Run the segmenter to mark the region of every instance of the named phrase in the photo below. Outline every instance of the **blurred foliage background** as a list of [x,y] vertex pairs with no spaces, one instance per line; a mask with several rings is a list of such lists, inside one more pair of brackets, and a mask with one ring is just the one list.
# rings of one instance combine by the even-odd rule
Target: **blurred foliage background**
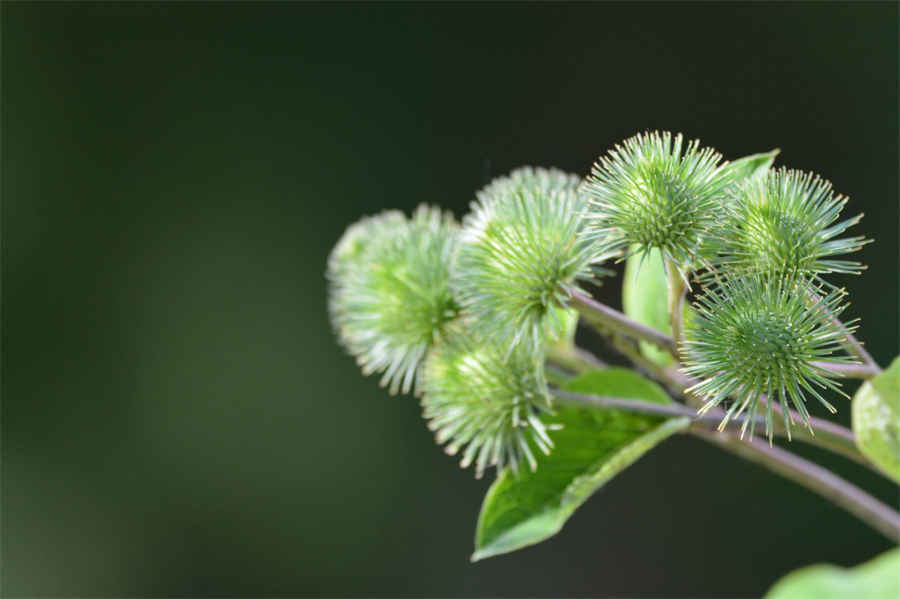
[[[779,164],[818,171],[851,198],[846,214],[867,213],[857,230],[878,240],[861,253],[870,268],[862,277],[841,279],[853,295],[850,316],[864,316],[859,333],[883,365],[898,351],[898,9],[896,3],[499,5],[4,3],[2,7],[3,263],[3,591],[6,596],[737,596],[758,596],[786,570],[817,561],[854,565],[890,547],[886,540],[817,496],[693,439],[671,440],[599,492],[556,538],[533,548],[473,565],[468,562],[479,504],[489,481],[477,481],[434,445],[413,398],[390,398],[337,347],[326,317],[324,271],[327,254],[346,226],[362,215],[430,202],[464,214],[477,187],[521,164],[552,165],[583,174],[610,145],[647,127],[682,131],[735,157],[780,146]],[[796,450],[835,467],[887,501],[898,502],[897,488],[846,463],[795,444]],[[619,283],[603,287],[601,298],[618,306]],[[849,422],[849,405],[842,400],[838,419]]]

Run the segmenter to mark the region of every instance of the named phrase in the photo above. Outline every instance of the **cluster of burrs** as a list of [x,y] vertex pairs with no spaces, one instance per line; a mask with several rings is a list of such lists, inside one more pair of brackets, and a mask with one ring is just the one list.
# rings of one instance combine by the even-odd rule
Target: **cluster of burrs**
[[587,180],[554,169],[520,168],[482,188],[460,224],[437,208],[422,206],[409,218],[394,210],[364,219],[349,227],[328,258],[329,308],[338,339],[366,373],[382,373],[382,386],[419,396],[430,428],[451,455],[461,452],[463,467],[474,463],[478,477],[490,466],[517,471],[523,463],[536,468],[536,452],[549,453],[553,445],[546,418],[553,410],[544,370],[547,351],[574,319],[569,300],[607,272],[601,264],[657,249],[679,278],[703,282],[680,346],[685,373],[698,379],[689,391],[705,398],[705,409],[727,403],[726,419],[765,410],[767,432],[772,435],[772,401],[779,402],[786,416],[789,403],[806,419],[805,396],[812,395],[829,406],[820,390],[838,388],[826,364],[851,361],[840,354],[846,332],[838,322],[844,292],[821,279],[826,273],[859,273],[861,264],[834,258],[861,248],[865,239],[838,237],[860,217],[838,222],[845,199],[834,195],[828,182],[793,170],[749,172],[710,149],[668,133],[645,133],[626,140],[598,160]]
[[829,183],[814,175],[781,168],[744,181],[733,190],[733,196],[724,205],[725,213],[714,239],[715,252],[709,270],[700,277],[706,287],[695,303],[696,317],[687,324],[684,346],[685,372],[702,380],[689,390],[705,398],[704,411],[724,402],[731,402],[722,422],[723,427],[731,418],[747,414],[742,427],[742,436],[749,425],[752,436],[759,410],[763,407],[766,433],[771,442],[773,431],[773,402],[777,400],[788,436],[792,424],[789,408],[794,407],[811,432],[805,398],[812,395],[832,414],[836,410],[821,394],[826,388],[841,393],[833,366],[856,363],[855,359],[841,353],[846,344],[846,335],[857,327],[853,321],[844,326],[837,318],[844,310],[846,291],[822,278],[829,273],[858,274],[864,269],[861,263],[834,258],[858,250],[868,241],[861,237],[837,238],[841,233],[860,220],[862,215],[838,221],[847,198],[835,195]]
[[363,368],[364,373],[381,372],[392,392],[413,390],[421,398],[425,419],[449,454],[463,450],[462,465],[475,464],[478,477],[489,466],[518,468],[524,462],[535,468],[535,451],[548,453],[553,446],[541,416],[550,411],[551,400],[544,374],[545,348],[563,334],[564,323],[572,321],[566,305],[578,282],[595,277],[594,265],[605,258],[596,254],[585,213],[589,204],[578,177],[553,169],[521,168],[481,189],[461,226],[435,208],[420,207],[410,220],[393,210],[362,220],[348,228],[329,259],[330,311],[339,340]]

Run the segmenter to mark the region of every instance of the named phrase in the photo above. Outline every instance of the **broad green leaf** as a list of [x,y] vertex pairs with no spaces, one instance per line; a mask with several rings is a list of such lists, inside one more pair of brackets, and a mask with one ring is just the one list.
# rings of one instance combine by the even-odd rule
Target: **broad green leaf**
[[869,381],[878,393],[890,407],[895,414],[900,414],[900,356],[894,358],[894,361],[881,374],[873,378]]
[[864,383],[857,392],[852,401],[852,424],[860,451],[868,457],[888,475],[900,483],[900,356],[883,373]]
[[871,561],[849,569],[825,564],[810,566],[790,573],[777,582],[767,595],[765,599],[896,599],[900,594],[900,549],[894,549],[877,557]]
[[[659,250],[653,249],[647,254],[632,254],[626,261],[623,286],[623,309],[626,315],[643,324],[671,335],[667,306],[667,287],[664,263]],[[668,353],[647,342],[640,341],[640,350],[648,359],[665,368],[674,362],[674,358]]]
[[774,149],[768,152],[750,155],[730,162],[723,166],[723,170],[731,176],[735,182],[739,182],[751,177],[765,174],[773,164],[776,156],[780,153],[780,149]]
[[[656,248],[645,254],[633,254],[626,261],[623,285],[623,309],[626,315],[641,323],[671,335],[667,304],[667,285],[665,269],[661,254]],[[649,343],[641,341],[639,345],[643,355],[658,365],[665,367],[674,363],[674,358],[667,352]],[[690,307],[685,303],[685,317],[689,317]]]
[[[551,434],[555,446],[549,456],[539,456],[537,471],[520,471],[518,476],[505,469],[490,488],[483,502],[477,526],[473,561],[505,553],[540,542],[556,534],[571,514],[596,490],[663,440],[686,427],[690,422],[685,418],[670,419],[616,410],[560,406],[547,422],[564,426]],[[614,368],[590,372],[572,381],[563,388],[573,392],[621,397],[659,403],[670,403],[668,395],[659,386],[630,370]]]

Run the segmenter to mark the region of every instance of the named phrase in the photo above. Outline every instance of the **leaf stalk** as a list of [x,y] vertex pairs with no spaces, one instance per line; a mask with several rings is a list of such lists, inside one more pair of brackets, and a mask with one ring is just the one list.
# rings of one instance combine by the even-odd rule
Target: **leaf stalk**
[[868,494],[858,487],[820,466],[793,454],[777,446],[771,446],[755,437],[745,441],[740,440],[732,433],[719,433],[701,429],[692,429],[692,434],[725,450],[764,467],[817,493],[850,513],[893,541],[900,542],[900,513]]

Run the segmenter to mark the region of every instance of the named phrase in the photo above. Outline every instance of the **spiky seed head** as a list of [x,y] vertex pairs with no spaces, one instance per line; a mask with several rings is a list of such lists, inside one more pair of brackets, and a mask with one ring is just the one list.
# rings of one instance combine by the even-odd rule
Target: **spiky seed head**
[[420,206],[409,219],[395,210],[364,219],[349,227],[332,252],[328,262],[329,312],[340,342],[355,359],[366,375],[382,371],[381,386],[388,386],[392,394],[416,389],[426,352],[441,335],[447,323],[457,315],[457,306],[450,292],[449,271],[458,231],[452,216],[432,207]]
[[590,200],[589,217],[592,223],[592,232],[597,238],[602,252],[647,253],[654,247],[684,270],[688,270],[686,265],[700,256],[703,242],[717,222],[719,206],[726,198],[731,179],[721,167],[722,156],[711,148],[700,148],[698,139],[686,144],[681,134],[652,132],[639,134],[618,145],[595,163],[586,184]]
[[365,253],[370,244],[383,242],[394,234],[404,229],[407,225],[407,220],[402,212],[395,210],[389,210],[374,216],[364,217],[348,227],[336,244],[329,255],[327,269],[327,277],[332,286],[344,284],[341,274],[359,266],[365,262]]
[[470,214],[463,220],[458,251],[452,270],[451,285],[464,310],[475,321],[485,338],[495,343],[512,346],[524,341],[537,348],[546,338],[555,338],[563,327],[556,308],[565,306],[578,281],[592,278],[595,272],[591,265],[599,260],[590,238],[583,234],[586,197],[578,191],[577,177],[540,169],[520,169],[509,176],[493,183],[480,192]]
[[480,478],[487,467],[496,466],[498,470],[508,465],[515,473],[525,461],[533,471],[537,466],[534,449],[549,453],[553,444],[540,417],[551,410],[551,401],[543,371],[543,354],[523,343],[512,350],[487,342],[470,327],[455,328],[430,352],[425,364],[423,413],[439,444],[447,443],[445,451],[452,456],[462,451],[461,467],[475,464],[476,477]]
[[848,198],[834,193],[830,183],[814,174],[782,168],[763,177],[749,179],[737,190],[736,201],[727,205],[728,217],[721,233],[721,256],[718,260],[730,267],[779,275],[815,277],[828,273],[859,274],[864,268],[860,262],[835,259],[833,257],[858,251],[868,240],[861,236],[837,238],[861,219],[862,214],[836,223]]
[[534,167],[526,166],[511,171],[508,175],[497,177],[476,193],[476,199],[483,204],[490,203],[493,199],[512,195],[524,191],[546,195],[562,189],[576,190],[582,183],[581,177],[555,168]]
[[809,427],[806,395],[812,395],[831,411],[836,411],[819,391],[829,388],[842,394],[832,372],[822,367],[822,363],[846,364],[855,362],[849,356],[835,354],[844,348],[845,336],[833,319],[843,310],[842,291],[812,290],[805,280],[794,277],[773,277],[756,274],[720,279],[718,286],[706,290],[695,303],[696,314],[686,325],[686,340],[683,346],[684,372],[701,380],[688,390],[706,399],[701,413],[731,397],[735,398],[721,424],[722,428],[733,417],[747,413],[741,434],[745,433],[748,423],[753,434],[758,412],[764,403],[766,431],[770,441],[773,435],[772,412],[769,402],[760,400],[763,393],[783,407],[785,428],[790,432],[789,405],[794,406]]

